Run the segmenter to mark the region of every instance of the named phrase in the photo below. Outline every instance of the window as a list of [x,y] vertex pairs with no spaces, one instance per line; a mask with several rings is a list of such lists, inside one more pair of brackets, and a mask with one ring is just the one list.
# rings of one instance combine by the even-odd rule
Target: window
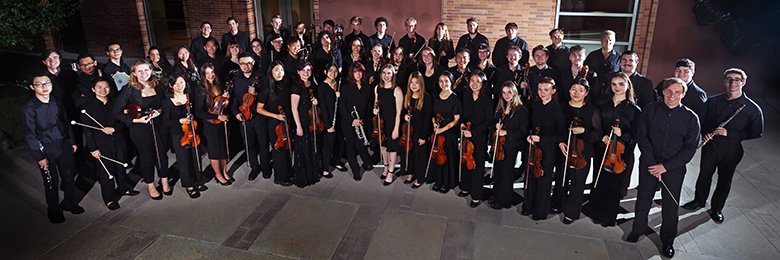
[[146,18],[149,33],[150,43],[153,46],[157,46],[167,53],[170,58],[174,48],[179,45],[185,45],[189,46],[189,41],[187,38],[185,21],[182,0],[176,0],[154,1],[148,0],[144,2],[145,6]]
[[600,41],[600,36],[603,31],[608,29],[615,31],[616,35],[615,49],[622,52],[627,50],[633,42],[638,5],[638,0],[622,0],[618,1],[610,0],[558,0],[558,9],[556,23],[556,28],[562,28],[565,33],[564,44],[569,45],[579,44],[585,46],[588,52],[601,48]]

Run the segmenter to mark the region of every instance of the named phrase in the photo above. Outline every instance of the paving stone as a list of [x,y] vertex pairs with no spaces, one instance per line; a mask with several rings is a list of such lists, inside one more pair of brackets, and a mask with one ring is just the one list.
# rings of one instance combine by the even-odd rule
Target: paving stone
[[398,211],[386,211],[381,220],[365,256],[366,259],[437,259],[441,256],[447,220],[442,217]]
[[[701,250],[702,254],[719,257],[730,258],[757,259],[776,259],[780,258],[780,253],[766,240],[758,229],[745,217],[741,215],[737,209],[730,207],[726,207],[723,212],[726,217],[725,221],[721,224],[717,224],[711,221],[702,224],[689,232],[693,239]],[[747,243],[744,241],[752,241]]]
[[[496,225],[480,222],[476,222],[474,245],[474,259],[516,259],[520,256],[525,259],[608,259],[609,255],[603,241],[599,239],[551,233],[533,230],[525,230],[521,232],[516,228]],[[546,250],[538,250],[543,247]]]
[[273,259],[290,259],[287,257],[274,255],[261,252],[254,252],[221,246],[209,242],[171,236],[162,236],[150,246],[135,259]]
[[40,257],[40,259],[98,259],[106,257],[116,248],[132,238],[138,232],[131,229],[123,227],[115,227],[101,223],[96,222],[89,225],[80,230]]
[[349,176],[345,176],[330,196],[330,200],[346,202],[364,205],[384,208],[387,204],[393,189],[382,185],[382,181],[374,173],[364,173],[362,181],[354,181],[351,176],[351,171]]

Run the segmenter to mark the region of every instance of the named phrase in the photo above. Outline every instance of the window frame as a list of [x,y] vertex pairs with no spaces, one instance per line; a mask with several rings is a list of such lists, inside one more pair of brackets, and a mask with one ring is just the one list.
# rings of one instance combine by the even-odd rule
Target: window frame
[[[630,18],[631,18],[631,24],[629,34],[629,41],[615,41],[615,46],[625,46],[626,50],[630,50],[633,45],[636,28],[637,18],[638,14],[639,0],[627,0],[634,2],[633,7],[633,13],[616,13],[596,12],[592,11],[588,12],[565,12],[561,11],[561,0],[557,0],[555,20],[555,28],[559,28],[560,18],[562,16],[575,17],[573,16],[586,17]],[[601,45],[600,41],[592,40],[568,40],[564,38],[563,43],[569,45],[575,44],[590,45]],[[604,28],[605,30],[610,28]]]

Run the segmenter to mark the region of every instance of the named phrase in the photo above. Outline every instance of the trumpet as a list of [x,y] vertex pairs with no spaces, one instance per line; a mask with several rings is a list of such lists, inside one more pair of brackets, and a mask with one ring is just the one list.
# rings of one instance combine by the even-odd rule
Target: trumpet
[[[362,140],[364,146],[369,146],[369,142],[362,126],[358,127],[354,127],[356,133],[358,138]],[[351,114],[353,118],[361,121],[362,123],[362,119],[360,118],[355,106],[353,106],[353,110]]]

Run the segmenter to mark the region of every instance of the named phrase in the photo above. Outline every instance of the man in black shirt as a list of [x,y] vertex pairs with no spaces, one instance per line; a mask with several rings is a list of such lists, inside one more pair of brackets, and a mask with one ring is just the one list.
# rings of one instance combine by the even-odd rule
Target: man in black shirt
[[[282,19],[281,15],[274,15],[271,19],[272,30],[264,37],[266,45],[266,48],[271,49],[271,43],[270,45],[271,40],[275,39],[279,37],[285,40],[289,38],[289,33],[286,28],[281,27],[282,23]],[[246,51],[247,49],[242,46],[243,51]]]
[[[245,139],[246,151],[251,171],[247,178],[251,181],[256,179],[261,170],[265,179],[270,178],[271,174],[269,144],[268,138],[266,117],[258,115],[255,108],[256,102],[249,108],[249,112],[252,116],[248,119],[244,118],[240,109],[243,103],[243,96],[248,93],[254,95],[260,92],[264,82],[262,73],[253,70],[255,61],[252,53],[244,52],[239,57],[239,65],[242,73],[237,73],[232,79],[234,84],[233,91],[230,95],[231,99],[231,111],[238,121],[242,123],[241,130]],[[260,161],[258,164],[258,152],[260,157]]]
[[310,36],[306,34],[306,25],[302,22],[298,22],[295,27],[295,33],[296,37],[302,41],[302,46],[313,45],[312,41]]
[[639,168],[639,180],[638,193],[635,208],[635,217],[632,230],[627,237],[627,241],[633,243],[638,241],[639,237],[647,232],[648,216],[656,188],[659,182],[663,185],[662,198],[662,223],[660,235],[662,245],[661,252],[663,256],[671,258],[674,254],[673,243],[677,233],[679,199],[687,163],[693,158],[698,144],[700,127],[697,115],[681,103],[681,99],[685,96],[687,86],[684,81],[677,78],[669,78],[662,83],[665,95],[664,101],[651,103],[644,108],[638,120],[636,137],[641,153]]
[[526,64],[529,60],[529,50],[527,42],[521,38],[517,37],[518,27],[516,23],[510,21],[505,27],[505,31],[507,36],[500,39],[496,42],[493,52],[494,55],[493,60],[493,64],[497,67],[504,65],[508,62],[505,55],[507,49],[510,45],[514,46],[518,46],[522,51],[522,57],[519,64]]
[[[706,115],[706,107],[705,103],[707,100],[707,93],[702,89],[692,80],[695,73],[695,64],[692,60],[685,58],[684,59],[678,60],[675,65],[674,77],[681,79],[687,84],[687,91],[684,98],[682,100],[682,104],[694,111],[700,118]],[[656,86],[655,90],[659,100],[663,100],[664,96],[662,88],[662,83],[660,83]]]
[[479,61],[478,52],[478,47],[483,43],[487,44],[489,48],[489,41],[485,36],[478,32],[478,28],[479,26],[477,18],[471,17],[466,20],[468,33],[460,37],[455,50],[463,48],[469,49],[471,55],[470,59],[473,64]]
[[328,31],[333,32],[334,28],[335,28],[335,24],[333,20],[328,19],[323,22],[322,31]]
[[[342,47],[342,53],[349,53],[351,47],[352,41],[356,38],[360,38],[363,43],[369,43],[369,38],[362,32],[361,28],[362,22],[362,18],[359,16],[353,16],[350,21],[353,31],[349,34],[344,37],[344,43],[345,43]],[[368,47],[363,46],[367,49]]]
[[[557,70],[547,65],[549,51],[542,45],[539,45],[533,48],[533,58],[535,62],[535,66],[530,67],[528,78],[523,80],[521,83],[521,88],[530,88],[530,93],[529,91],[530,96],[534,96],[538,95],[538,84],[541,79],[545,77],[549,77],[556,81],[556,82],[560,82],[560,75]],[[528,97],[523,97],[527,99],[528,101]]]
[[[230,31],[224,34],[221,39],[222,50],[226,52],[228,51],[228,44],[233,41],[238,42],[241,47],[242,51],[247,51],[249,46],[249,35],[245,32],[239,30],[237,21],[234,17],[230,17],[226,19],[226,23],[228,24]],[[281,24],[281,20],[279,23]]]
[[388,48],[389,46],[391,50],[394,46],[393,37],[386,34],[386,30],[388,26],[388,22],[386,18],[382,17],[379,17],[375,20],[374,24],[377,31],[375,34],[369,37],[367,49],[371,49],[374,45],[378,44],[378,43],[382,45],[383,51],[389,54]]
[[[622,53],[620,61],[620,71],[628,75],[633,86],[636,99],[636,105],[641,108],[650,103],[655,101],[656,97],[652,85],[652,81],[635,71],[639,61],[638,55],[632,51],[627,51]],[[604,85],[606,89],[608,86]]]
[[562,29],[552,29],[549,34],[552,44],[547,46],[549,54],[548,64],[552,67],[560,72],[570,67],[569,62],[569,48],[561,42],[564,38],[564,33]]
[[199,69],[204,63],[211,63],[214,67],[215,72],[221,72],[220,68],[225,59],[225,57],[221,55],[218,55],[217,51],[218,45],[217,40],[213,38],[210,38],[203,47],[207,55],[202,56],[197,60],[196,65]]
[[[49,220],[53,223],[61,223],[65,221],[63,210],[76,214],[81,214],[85,210],[74,202],[74,159],[73,154],[77,149],[62,103],[58,100],[51,98],[52,83],[48,76],[41,74],[33,77],[30,89],[35,91],[35,95],[31,100],[20,107],[20,113],[25,141],[33,157],[37,161],[43,180]],[[59,188],[64,190],[64,198],[62,202],[59,201]],[[62,178],[62,185],[58,182]]]
[[414,59],[419,50],[425,46],[425,40],[423,37],[416,33],[417,20],[412,17],[408,17],[405,22],[406,30],[406,34],[399,40],[398,45],[403,48],[404,52],[404,57],[407,59]]
[[122,72],[129,75],[130,68],[124,61],[122,55],[123,55],[123,51],[119,43],[113,42],[106,45],[106,53],[109,57],[109,62],[104,66],[103,70],[103,74],[113,77],[117,73]]
[[[730,68],[724,72],[724,84],[727,91],[709,99],[706,103],[707,113],[702,119],[702,127],[703,141],[708,142],[701,148],[701,166],[695,189],[695,198],[681,207],[685,209],[694,210],[704,206],[709,193],[713,175],[718,169],[718,178],[716,188],[712,196],[709,214],[716,223],[721,223],[724,219],[722,211],[729,193],[731,184],[735,169],[741,160],[744,153],[741,141],[758,138],[762,136],[764,126],[763,113],[759,106],[744,94],[743,88],[746,83],[747,75],[743,70],[736,68]],[[736,114],[726,125],[720,125]]]
[[608,80],[607,77],[603,77],[615,72],[619,71],[621,53],[614,49],[615,39],[615,32],[611,30],[605,30],[601,35],[601,44],[602,48],[589,53],[584,64],[589,66],[590,70],[596,72],[596,74],[602,76],[600,79],[599,86],[604,86]]
[[[191,41],[191,45],[190,47],[192,58],[193,60],[197,61],[206,56],[208,54],[204,48],[205,44],[212,39],[217,40],[211,37],[212,27],[208,21],[204,21],[200,26],[201,34],[197,37]],[[219,44],[217,41],[217,48],[219,48]],[[217,53],[221,53],[218,49]]]
[[473,67],[469,65],[470,54],[468,49],[462,48],[456,51],[456,58],[455,56],[456,65],[448,69],[449,72],[453,74],[454,81],[452,85],[452,91],[462,100],[464,96],[465,90],[468,86],[468,82],[471,76],[475,71]]
[[[71,94],[77,108],[80,107],[95,96],[91,89],[97,81],[104,80],[110,82],[110,78],[105,76],[101,71],[97,69],[97,62],[94,57],[94,56],[88,53],[84,53],[79,55],[77,59],[79,68],[77,85],[75,91]],[[109,95],[114,96],[119,93],[114,88]]]

